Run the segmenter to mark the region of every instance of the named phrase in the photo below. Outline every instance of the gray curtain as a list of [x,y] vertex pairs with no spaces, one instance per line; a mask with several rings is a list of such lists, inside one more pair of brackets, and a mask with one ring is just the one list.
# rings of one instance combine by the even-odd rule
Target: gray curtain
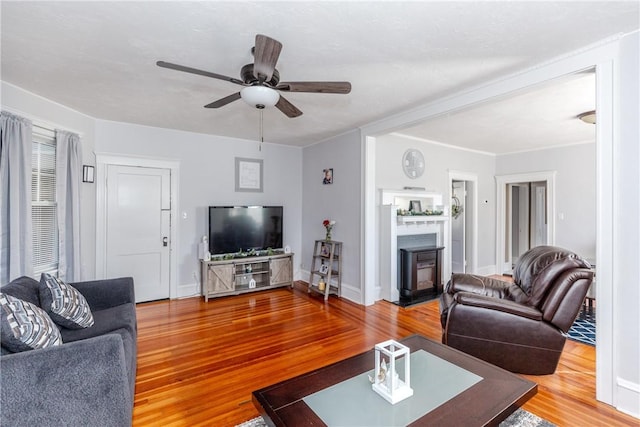
[[2,111],[0,115],[0,221],[1,228],[0,235],[0,285],[4,285],[15,278],[25,275],[33,276],[32,249],[31,179],[32,145],[32,123],[27,119]]
[[58,219],[59,243],[59,265],[58,276],[68,282],[80,281],[80,189],[82,173],[82,158],[80,137],[76,134],[56,129],[56,195]]

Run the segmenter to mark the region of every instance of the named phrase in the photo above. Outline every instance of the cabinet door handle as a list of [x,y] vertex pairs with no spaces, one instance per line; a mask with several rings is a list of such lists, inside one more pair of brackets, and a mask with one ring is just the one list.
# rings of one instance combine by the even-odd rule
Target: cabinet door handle
[[169,246],[168,245],[168,237],[163,237],[162,241],[163,245],[163,247]]

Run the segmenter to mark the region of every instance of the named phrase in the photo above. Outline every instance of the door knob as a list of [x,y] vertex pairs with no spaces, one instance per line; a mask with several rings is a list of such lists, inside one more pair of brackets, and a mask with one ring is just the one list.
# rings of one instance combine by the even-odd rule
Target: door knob
[[162,242],[163,242],[163,246],[165,247],[168,246],[168,237],[163,237]]

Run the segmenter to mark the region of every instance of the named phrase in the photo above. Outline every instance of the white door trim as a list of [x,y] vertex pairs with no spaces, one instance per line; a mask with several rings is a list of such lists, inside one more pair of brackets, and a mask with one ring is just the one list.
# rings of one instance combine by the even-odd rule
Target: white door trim
[[496,176],[496,265],[498,269],[497,273],[501,275],[504,270],[505,256],[505,246],[506,232],[505,230],[508,220],[506,216],[507,206],[506,188],[508,184],[513,184],[527,182],[544,181],[547,185],[547,245],[555,245],[555,191],[556,171],[542,171],[537,172],[503,175]]
[[155,168],[170,169],[171,173],[170,187],[171,195],[171,205],[170,210],[171,220],[170,239],[171,243],[170,260],[170,299],[178,298],[177,285],[177,275],[178,243],[177,239],[178,231],[178,197],[179,161],[122,155],[107,153],[96,153],[96,173],[95,177],[96,191],[96,278],[106,278],[106,234],[107,226],[106,222],[107,214],[106,170],[108,165],[133,166]]
[[375,178],[376,174],[375,166],[376,160],[376,137],[363,135],[361,140],[362,166],[364,177],[362,185],[361,217],[365,219],[361,222],[361,275],[363,283],[361,301],[366,306],[374,304],[378,300],[382,298],[379,278],[376,273],[377,262],[379,259],[379,251],[376,227],[376,182]]
[[[468,181],[473,182],[471,194],[472,204],[472,230],[470,230],[470,239],[465,238],[465,244],[471,240],[470,244],[471,248],[471,258],[470,263],[464,268],[467,273],[478,274],[478,178],[477,174],[461,171],[449,170],[449,202],[452,198],[452,181]],[[447,243],[449,248],[452,248],[451,235],[451,225],[452,221],[449,221],[449,238]],[[451,271],[451,251],[448,251],[449,255],[449,259],[444,261],[449,264],[449,271]],[[467,185],[466,192],[470,191]]]

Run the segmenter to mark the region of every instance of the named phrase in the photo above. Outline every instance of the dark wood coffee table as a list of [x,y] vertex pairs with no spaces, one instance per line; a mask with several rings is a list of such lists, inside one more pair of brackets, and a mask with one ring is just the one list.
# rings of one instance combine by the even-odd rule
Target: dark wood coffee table
[[[399,341],[411,348],[411,352],[422,350],[472,373],[479,376],[481,380],[410,424],[412,426],[430,425],[447,426],[474,426],[497,425],[533,396],[537,393],[537,384],[500,368],[419,335],[413,335]],[[307,396],[352,378],[373,369],[374,351],[372,350],[268,387],[253,392],[253,401],[267,423],[274,426],[326,425],[321,419],[303,400]],[[380,398],[382,406],[388,404]]]

